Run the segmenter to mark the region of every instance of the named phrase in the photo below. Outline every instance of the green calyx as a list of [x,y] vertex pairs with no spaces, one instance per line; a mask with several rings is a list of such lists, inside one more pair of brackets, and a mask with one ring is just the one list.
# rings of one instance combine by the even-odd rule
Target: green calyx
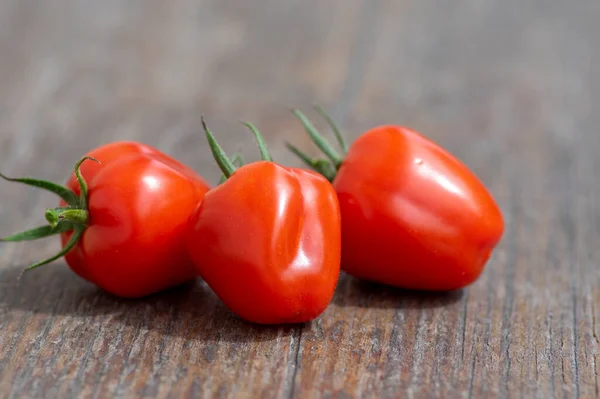
[[287,148],[298,157],[310,168],[321,174],[330,181],[334,179],[337,172],[341,166],[344,158],[348,151],[348,146],[339,129],[331,118],[322,107],[316,105],[312,108],[322,117],[323,117],[334,133],[336,140],[342,151],[342,156],[338,153],[324,136],[320,134],[308,118],[299,109],[292,109],[292,113],[296,116],[311,139],[312,142],[324,153],[327,158],[319,159],[315,159],[306,154],[290,143],[286,143]]
[[335,167],[326,159],[316,159],[312,158],[306,154],[290,143],[286,141],[286,147],[293,153],[297,156],[310,168],[316,171],[325,177],[331,182],[335,176],[336,172]]
[[[236,168],[240,168],[244,165],[244,161],[242,155],[239,153],[235,153],[232,157],[231,159],[232,163]],[[227,178],[225,174],[222,174],[221,178],[219,180],[219,185],[226,181]]]
[[247,127],[248,127],[254,136],[260,151],[261,156],[261,160],[266,161],[272,162],[273,160],[268,150],[265,142],[261,134],[255,126],[248,122],[241,122]]
[[[216,140],[212,132],[208,127],[203,117],[201,117],[201,122],[210,148],[213,156],[222,171],[222,175],[218,183],[221,184],[225,181],[240,167],[244,166],[244,162],[241,154],[237,153],[230,159]],[[261,160],[271,162],[273,161],[262,136],[258,129],[252,124],[248,122],[240,122],[248,128],[254,136],[260,151],[261,156]]]
[[74,191],[64,186],[43,180],[31,178],[10,178],[0,173],[0,178],[12,182],[18,182],[33,187],[44,189],[57,195],[67,203],[66,207],[50,208],[45,210],[45,217],[48,224],[0,238],[0,241],[8,242],[31,241],[72,231],[72,235],[61,251],[51,257],[28,266],[25,270],[30,270],[49,263],[67,254],[77,244],[89,222],[88,199],[88,189],[87,184],[80,171],[81,164],[87,160],[101,163],[93,157],[85,156],[75,164],[74,171],[80,187],[80,196],[76,195]]

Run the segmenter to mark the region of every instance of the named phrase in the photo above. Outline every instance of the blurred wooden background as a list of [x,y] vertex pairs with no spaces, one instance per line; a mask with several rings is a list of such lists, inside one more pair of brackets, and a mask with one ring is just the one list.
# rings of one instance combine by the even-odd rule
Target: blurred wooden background
[[[228,152],[242,150],[247,160],[259,158],[251,137],[238,121],[251,120],[263,131],[277,161],[299,165],[282,147],[288,139],[315,154],[288,108],[318,102],[328,108],[350,139],[378,123],[405,124],[424,133],[455,153],[481,177],[502,205],[507,223],[505,237],[480,280],[466,291],[446,296],[421,295],[362,283],[343,275],[333,302],[322,318],[304,326],[264,329],[241,322],[229,312],[201,282],[143,300],[119,301],[75,277],[61,261],[16,280],[23,266],[58,249],[57,241],[0,245],[0,397],[201,397],[481,397],[598,397],[600,365],[600,218],[598,214],[600,132],[599,1],[523,0],[273,0],[81,1],[1,0],[0,5],[0,169],[12,176],[29,175],[63,181],[75,161],[91,147],[120,138],[144,141],[182,160],[216,183],[219,175],[201,134],[200,117],[203,113]],[[0,181],[0,235],[43,222],[42,208],[54,205],[54,197]]]

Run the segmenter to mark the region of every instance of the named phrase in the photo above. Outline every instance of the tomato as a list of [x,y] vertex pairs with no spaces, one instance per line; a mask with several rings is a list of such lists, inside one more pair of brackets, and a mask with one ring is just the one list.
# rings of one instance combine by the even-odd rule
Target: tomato
[[[140,142],[130,141],[117,141],[100,146],[87,153],[86,155],[97,159],[102,163],[92,162],[85,162],[81,164],[80,169],[82,175],[89,181],[105,166],[123,158],[133,155],[140,155],[148,157],[166,165],[190,179],[199,187],[201,191],[206,192],[210,188],[206,181],[201,177],[192,169],[155,148]],[[75,173],[72,173],[66,185],[79,195],[79,185]]]
[[225,182],[209,191],[191,219],[189,232],[186,237],[187,247],[200,275],[230,310],[247,321],[262,324],[300,323],[316,318],[324,311],[332,299],[340,272],[341,231],[339,207],[335,192],[329,182],[320,175],[309,170],[284,167],[271,161],[258,132],[254,130],[263,156],[261,161],[248,164],[235,170],[205,126],[206,133],[215,157],[228,177]]
[[[70,267],[75,273],[108,292],[121,297],[142,297],[196,278],[196,271],[185,247],[184,238],[190,216],[210,187],[203,179],[186,166],[152,147],[137,142],[115,142],[93,149],[76,166],[76,171],[67,182],[66,188],[46,182],[42,188],[64,195],[59,208],[47,211],[47,217],[51,225],[33,229],[33,236],[22,233],[3,239],[9,241],[39,238],[60,233],[63,250],[56,256],[33,265],[37,267],[63,256]],[[26,179],[16,179],[27,184],[36,185]],[[89,162],[88,156],[101,163]]]
[[[364,133],[350,146],[344,159],[320,136],[304,115],[296,110],[295,112],[314,141],[332,159],[328,170],[302,154],[309,164],[330,178],[338,196],[342,220],[342,270],[358,278],[409,289],[438,291],[453,290],[467,286],[477,280],[504,231],[504,223],[501,211],[492,196],[475,174],[449,152],[417,132],[405,127],[389,125],[376,127]],[[327,118],[343,148],[347,148],[337,129],[322,109],[318,108],[319,113]],[[289,146],[294,152],[299,153],[294,147]]]

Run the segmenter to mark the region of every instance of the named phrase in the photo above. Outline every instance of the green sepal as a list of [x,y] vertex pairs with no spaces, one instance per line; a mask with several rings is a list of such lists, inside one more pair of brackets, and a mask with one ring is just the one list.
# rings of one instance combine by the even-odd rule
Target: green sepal
[[261,160],[268,161],[272,162],[273,160],[268,150],[265,142],[262,136],[257,128],[252,124],[248,122],[242,122],[245,126],[249,128],[255,137],[256,141],[258,145],[261,156]]
[[4,179],[4,180],[13,182],[17,182],[33,187],[40,188],[53,193],[57,195],[61,198],[68,204],[72,206],[79,206],[79,197],[70,189],[61,185],[51,182],[43,180],[32,178],[27,177],[21,178],[11,178],[4,175],[0,173],[0,178]]
[[0,241],[5,242],[12,242],[29,241],[47,237],[69,231],[73,229],[73,225],[66,223],[61,223],[53,227],[50,225],[46,225],[37,227],[32,229],[17,233],[11,235],[6,237],[0,238]]
[[284,143],[288,149],[289,150],[301,159],[309,168],[317,170],[315,168],[315,159],[309,156],[305,153],[300,150],[295,146],[292,144],[288,142]]
[[65,255],[74,248],[85,230],[89,219],[87,205],[88,188],[84,178],[81,174],[80,167],[85,160],[90,160],[101,163],[93,157],[84,156],[75,164],[74,171],[80,187],[80,196],[78,197],[73,191],[66,187],[58,185],[54,183],[36,179],[28,178],[23,178],[15,179],[0,175],[4,180],[19,182],[55,193],[67,202],[68,206],[64,207],[52,208],[46,209],[45,214],[48,225],[38,227],[18,233],[13,234],[0,239],[0,241],[9,242],[27,241],[39,239],[70,231],[74,231],[72,235],[60,252],[53,256],[31,265],[24,270],[30,270],[49,263]]
[[86,227],[82,225],[72,225],[73,230],[73,234],[63,248],[63,249],[53,256],[31,265],[26,268],[25,271],[28,271],[52,262],[62,257],[71,251],[76,245],[84,232]]
[[341,132],[333,120],[325,110],[320,106],[315,104],[313,107],[318,114],[323,117],[332,130],[335,136],[338,143],[343,151],[344,155],[346,155],[348,151],[348,146],[346,141]]
[[329,181],[332,182],[336,175],[336,170],[334,167],[328,160],[324,159],[317,159],[315,162],[315,170],[322,175]]
[[81,173],[80,168],[81,164],[87,160],[91,160],[99,164],[102,163],[95,158],[89,156],[84,156],[75,164],[74,168],[74,172],[78,181],[80,188],[79,207],[84,210],[87,210],[87,206],[88,188],[87,184]]
[[[239,153],[235,153],[232,157],[232,163],[238,168],[242,167],[244,165],[244,161],[242,155]],[[227,178],[223,173],[220,178],[218,184],[219,185],[226,181],[228,179]]]
[[308,167],[321,174],[325,177],[331,182],[335,176],[336,171],[333,165],[326,159],[315,159],[306,154],[290,143],[289,142],[285,144],[289,150],[301,159]]
[[243,156],[239,153],[235,153],[232,158],[232,163],[239,168],[243,166],[244,165],[244,161]]
[[331,160],[336,169],[340,167],[342,163],[342,158],[326,139],[320,134],[305,115],[301,111],[297,109],[293,109],[292,111],[295,116],[299,119],[305,130],[309,135],[314,144]]
[[226,178],[228,178],[235,172],[236,168],[223,150],[217,142],[214,136],[207,126],[205,122],[204,117],[201,117],[201,122],[210,148],[214,158],[222,171]]

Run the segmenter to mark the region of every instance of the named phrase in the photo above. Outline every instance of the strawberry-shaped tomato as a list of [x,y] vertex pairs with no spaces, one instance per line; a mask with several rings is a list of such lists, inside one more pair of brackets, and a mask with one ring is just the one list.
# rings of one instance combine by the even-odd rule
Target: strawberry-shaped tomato
[[245,165],[236,170],[215,140],[209,129],[203,125],[213,154],[226,177],[226,181],[209,191],[191,219],[189,232],[186,237],[188,250],[197,268],[198,273],[231,311],[247,321],[262,324],[300,323],[316,318],[324,311],[332,299],[340,272],[341,240],[339,208],[335,192],[329,182],[320,175],[308,170],[283,167],[272,161],[257,129],[250,125],[261,150],[262,160]]
[[493,250],[500,240],[505,228],[501,211],[491,195],[474,173],[447,151],[415,131],[399,126],[380,126],[365,132],[348,149],[339,131],[331,119],[320,107],[316,110],[328,121],[346,155],[343,159],[316,130],[307,117],[298,110],[294,111],[313,141],[330,159],[314,161],[291,145],[287,146],[308,164],[331,180],[338,196],[342,218],[342,270],[358,278],[409,289],[438,291],[458,289],[473,283],[480,275]]
[[7,180],[16,181],[53,192],[61,197],[59,207],[46,210],[46,218],[50,224],[4,238],[3,241],[16,241],[31,240],[60,234],[63,248],[55,256],[29,266],[27,270],[41,266],[64,256],[67,263],[75,273],[110,293],[122,297],[142,297],[193,279],[197,274],[183,242],[189,217],[210,187],[203,179],[186,166],[154,148],[137,142],[115,142],[97,148],[91,151],[76,164],[74,172],[65,186],[30,178],[12,179],[2,176]]

